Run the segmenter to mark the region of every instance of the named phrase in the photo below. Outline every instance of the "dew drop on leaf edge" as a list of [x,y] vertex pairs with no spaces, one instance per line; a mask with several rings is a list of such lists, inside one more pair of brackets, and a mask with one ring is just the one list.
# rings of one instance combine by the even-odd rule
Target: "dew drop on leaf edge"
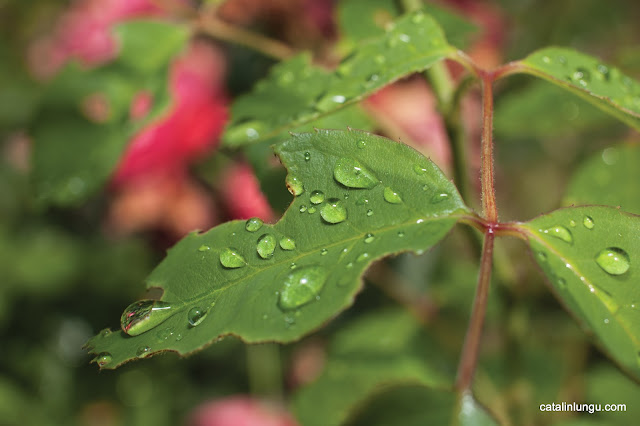
[[255,232],[259,230],[263,225],[263,221],[259,218],[258,217],[254,217],[249,219],[248,219],[245,224],[245,229],[250,232]]
[[141,300],[133,303],[125,309],[121,317],[121,328],[127,335],[136,336],[141,334],[156,327],[165,321],[175,313],[175,311],[170,303],[156,300]]
[[297,196],[301,195],[304,191],[304,187],[302,183],[299,178],[291,174],[288,174],[285,179],[286,185],[288,190],[292,195]]
[[324,286],[327,278],[328,273],[326,269],[318,266],[307,266],[298,268],[288,274],[279,293],[279,297],[278,304],[281,309],[287,311],[295,309],[314,301]]
[[112,361],[112,357],[110,353],[106,352],[101,352],[96,358],[96,363],[101,367],[102,367],[108,364]]
[[600,251],[596,257],[595,260],[599,267],[607,273],[611,275],[621,275],[627,272],[630,267],[630,259],[627,253],[623,249],[616,247],[610,247]]
[[137,349],[136,354],[138,357],[142,358],[146,356],[150,353],[151,349],[149,346],[142,346]]

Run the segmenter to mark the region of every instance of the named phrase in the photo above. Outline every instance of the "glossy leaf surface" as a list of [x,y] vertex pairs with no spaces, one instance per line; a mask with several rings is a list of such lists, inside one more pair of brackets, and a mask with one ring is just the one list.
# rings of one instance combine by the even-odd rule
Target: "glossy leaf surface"
[[636,129],[640,129],[640,83],[624,74],[617,68],[605,64],[595,58],[571,49],[555,47],[539,49],[520,62],[523,67],[523,71],[552,82],[576,94]]
[[[295,397],[293,410],[300,423],[309,426],[336,426],[342,424],[357,407],[383,387],[408,381],[443,388],[450,386],[453,381],[452,374],[446,375],[441,360],[425,360],[424,354],[438,354],[437,347],[433,342],[425,342],[425,336],[421,334],[421,325],[407,312],[393,310],[364,317],[343,329],[335,336],[330,349],[328,361],[322,374],[316,381],[301,390]],[[449,366],[448,372],[452,373],[454,366]]]
[[[132,338],[121,332],[106,333],[90,339],[88,346],[94,354],[110,354],[107,362],[97,362],[110,369],[128,360],[168,349],[186,355],[225,335],[234,334],[248,342],[273,341],[286,342],[295,340],[317,328],[351,304],[361,285],[360,276],[374,260],[393,253],[426,250],[445,236],[460,216],[470,214],[453,185],[434,164],[407,146],[363,132],[322,130],[316,133],[296,135],[276,147],[276,152],[288,170],[287,185],[296,196],[281,220],[273,225],[263,224],[258,220],[228,222],[202,234],[191,234],[176,245],[148,279],[147,286],[164,289],[162,301],[170,304],[174,314],[146,332]],[[402,202],[388,202],[390,188]]]
[[329,72],[311,65],[311,57],[307,54],[302,54],[273,67],[269,75],[255,86],[253,92],[237,99],[232,108],[232,120],[223,137],[226,146],[240,146],[274,136],[286,129],[294,128],[331,113],[360,100],[392,82],[406,75],[429,68],[433,64],[455,53],[455,49],[448,45],[442,30],[433,18],[420,11],[405,16],[397,21],[384,35],[365,42],[344,59],[334,72]]
[[529,235],[529,241],[536,260],[547,276],[556,294],[581,323],[593,332],[607,352],[625,369],[636,377],[640,377],[640,287],[638,283],[640,275],[640,217],[612,208],[596,206],[561,209],[539,217],[523,225]]
[[[165,109],[168,102],[167,78],[170,59],[182,48],[188,37],[188,31],[184,27],[157,21],[133,21],[119,26],[115,32],[121,47],[119,56],[108,64],[94,69],[86,70],[76,64],[69,64],[54,80],[44,96],[42,115],[47,118],[39,120],[34,127],[33,177],[36,190],[41,200],[63,205],[77,203],[89,196],[103,185],[114,169],[128,140],[143,126]],[[151,95],[154,105],[145,120],[134,122],[130,120],[129,113],[134,96],[142,90]],[[92,115],[91,109],[95,109],[97,115]]]
[[598,152],[581,165],[570,181],[565,199],[565,204],[570,205],[598,204],[619,207],[623,210],[631,213],[640,214],[640,188],[637,184],[640,180],[640,145],[624,145],[615,147],[610,147]]

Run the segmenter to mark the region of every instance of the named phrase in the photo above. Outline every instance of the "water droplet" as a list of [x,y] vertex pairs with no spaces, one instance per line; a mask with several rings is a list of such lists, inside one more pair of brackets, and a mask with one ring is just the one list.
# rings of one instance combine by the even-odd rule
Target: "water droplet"
[[246,265],[246,261],[243,256],[239,254],[238,250],[234,248],[226,248],[220,253],[219,258],[220,263],[226,268],[234,269],[243,267]]
[[547,64],[550,64],[552,61],[550,57],[545,55],[545,56],[542,57],[542,61]]
[[398,204],[402,203],[402,200],[399,194],[389,187],[385,187],[383,193],[384,200],[392,204]]
[[604,324],[609,324],[610,320],[607,318],[606,318],[603,320]]
[[257,251],[260,257],[264,259],[268,259],[272,257],[274,253],[277,244],[276,239],[273,235],[269,234],[263,234],[258,240],[257,247]]
[[351,269],[353,266],[353,262],[349,262],[346,266],[347,269]]
[[430,189],[429,185],[425,184],[424,186],[423,184],[422,190],[426,192],[427,191]]
[[327,254],[328,254],[328,250],[326,249],[322,249],[321,251],[321,255],[324,256]]
[[240,123],[230,128],[227,133],[227,138],[231,141],[235,141],[256,140],[260,138],[260,134],[265,131],[265,123],[257,120],[243,123]]
[[362,262],[367,260],[371,256],[368,253],[364,252],[359,255],[356,260],[359,262]]
[[323,192],[318,190],[311,192],[310,198],[310,202],[314,204],[319,204],[323,202],[325,198],[325,196]]
[[373,215],[373,211],[372,209],[368,209],[366,213],[367,217],[371,217]]
[[121,327],[123,331],[129,335],[134,336],[139,335],[159,325],[173,315],[172,306],[166,302],[155,300],[142,300],[133,303],[126,308],[121,317]]
[[591,76],[589,71],[587,69],[580,67],[582,68],[577,68],[572,77],[573,81],[577,82],[580,86],[586,87],[590,81]]
[[110,353],[106,352],[101,352],[96,358],[96,362],[98,366],[102,367],[108,364],[112,361],[112,357]]
[[596,72],[595,76],[599,79],[607,81],[609,80],[609,71],[608,67],[602,64],[598,64],[596,67]]
[[368,232],[365,236],[364,241],[366,243],[370,243],[374,241],[375,240],[375,236],[373,234],[369,233]]
[[180,333],[176,334],[175,340],[177,341],[181,341],[183,337],[184,336]]
[[561,240],[569,244],[573,244],[573,238],[571,232],[564,226],[559,225],[541,231],[545,234],[552,236]]
[[561,55],[557,57],[557,62],[562,65],[566,65],[567,63],[567,58],[564,56]]
[[304,155],[305,162],[306,161],[310,161],[311,157],[311,156],[309,152],[305,152]]
[[356,188],[363,188],[370,189],[376,186],[379,182],[375,175],[363,166],[356,160],[348,158],[340,158],[336,163],[334,170],[334,176],[335,180],[347,187]]
[[286,177],[286,185],[288,190],[292,195],[297,196],[298,196],[304,192],[304,188],[302,183],[299,178],[293,175],[289,174]]
[[375,85],[376,83],[380,78],[380,76],[379,75],[374,73],[375,74],[372,74],[368,77],[366,83],[363,85],[366,87],[371,87]]
[[305,266],[297,269],[290,273],[285,280],[280,292],[279,303],[280,308],[284,310],[293,310],[315,300],[325,284],[328,273],[326,269],[315,266]]
[[143,358],[147,356],[150,353],[151,349],[149,346],[142,346],[137,349],[136,354],[139,358]]
[[445,192],[438,192],[432,196],[431,201],[432,203],[437,204],[447,200],[450,196],[451,195]]
[[575,220],[570,220],[569,224],[571,228],[572,227],[576,227],[577,223],[576,224]]
[[316,212],[316,207],[314,206],[310,206],[307,211],[310,214],[312,214]]
[[630,260],[628,254],[620,248],[614,247],[610,247],[601,251],[596,257],[595,261],[604,271],[611,275],[621,275],[627,272],[630,266]]
[[546,253],[542,252],[538,252],[537,254],[538,260],[542,262],[546,262],[547,258],[547,257]]
[[259,230],[263,225],[263,221],[259,218],[255,217],[248,219],[245,224],[245,229],[250,232],[255,232]]
[[357,143],[357,147],[360,149],[362,149],[366,148],[366,141],[362,140],[359,140]]
[[109,336],[112,332],[110,329],[106,328],[100,331],[100,335],[101,337],[105,337]]
[[403,238],[405,236],[405,232],[403,231],[398,231],[397,235],[399,236],[397,237]]
[[415,164],[413,167],[414,172],[419,175],[423,175],[427,173],[427,168],[424,166],[420,164]]
[[296,268],[297,267],[296,263],[291,263],[290,265],[290,269],[292,270]]
[[369,203],[369,200],[367,196],[361,196],[356,202],[357,205],[365,205]]
[[565,289],[566,287],[566,280],[562,278],[558,278],[557,282],[558,286],[562,289]]
[[376,55],[374,58],[374,62],[379,65],[381,65],[385,63],[386,62],[386,58],[382,55]]
[[187,315],[188,323],[189,321],[190,326],[194,327],[199,325],[204,320],[207,315],[207,311],[202,310],[198,307],[193,307],[195,308],[190,309]]
[[206,245],[201,245],[198,250],[198,251],[203,252],[208,251],[210,250],[210,246]]
[[285,237],[281,238],[279,243],[281,248],[284,250],[290,251],[295,249],[296,247],[295,240],[289,237]]
[[307,209],[306,205],[301,205],[299,209],[299,211],[300,213],[304,213]]
[[590,230],[594,228],[595,224],[593,219],[589,216],[585,216],[583,220],[583,223],[584,227]]
[[336,94],[328,93],[328,94],[320,96],[317,101],[315,107],[318,111],[323,112],[327,112],[341,105],[346,101],[346,97],[340,94]]
[[323,205],[320,211],[320,214],[323,220],[328,223],[335,224],[342,222],[347,219],[347,211],[345,207],[342,202],[338,199],[329,199],[326,204]]
[[165,341],[172,337],[173,336],[173,332],[171,328],[165,328],[161,330],[156,334],[156,335],[159,341]]
[[295,77],[292,71],[286,71],[279,75],[277,79],[279,84],[283,86],[286,86],[290,84],[294,81]]

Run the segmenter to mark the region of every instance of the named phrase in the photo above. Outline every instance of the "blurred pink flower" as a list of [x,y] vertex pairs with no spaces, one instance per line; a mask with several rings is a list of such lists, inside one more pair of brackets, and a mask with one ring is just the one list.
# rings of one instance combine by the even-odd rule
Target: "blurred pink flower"
[[290,414],[279,407],[259,400],[244,396],[235,396],[202,404],[194,410],[187,423],[188,426],[297,426],[297,423]]

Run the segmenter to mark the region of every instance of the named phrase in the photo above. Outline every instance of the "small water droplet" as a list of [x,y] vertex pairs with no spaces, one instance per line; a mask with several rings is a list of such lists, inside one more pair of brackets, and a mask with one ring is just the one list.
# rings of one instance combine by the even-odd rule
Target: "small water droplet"
[[411,19],[411,22],[415,24],[418,24],[424,21],[425,17],[424,13],[420,11],[414,14]]
[[571,233],[566,227],[559,225],[552,227],[541,231],[545,234],[552,236],[561,240],[569,244],[573,244],[573,238]]
[[370,189],[376,186],[379,182],[375,175],[355,160],[350,158],[340,158],[336,163],[334,170],[334,179],[346,187],[355,188],[363,188]]
[[165,341],[172,337],[173,336],[173,332],[171,328],[164,328],[159,331],[156,335],[159,341]]
[[328,254],[328,250],[326,249],[322,249],[321,251],[321,255],[324,256],[327,254]]
[[609,324],[610,320],[607,318],[606,318],[603,320],[604,324]]
[[386,62],[386,58],[382,55],[376,55],[374,58],[374,62],[379,65],[381,65],[385,63]]
[[371,256],[368,253],[364,252],[359,255],[356,260],[359,262],[362,262],[367,260]]
[[424,186],[423,184],[422,190],[426,192],[427,191],[430,189],[429,185],[425,184]]
[[300,307],[315,300],[325,284],[328,273],[326,269],[316,266],[307,266],[296,269],[288,275],[284,282],[280,292],[279,303],[280,308],[284,310],[292,310]]
[[301,205],[299,209],[299,212],[302,213],[306,212],[307,208],[306,205]]
[[180,333],[178,333],[177,335],[176,333],[175,341],[181,341],[183,337],[184,336]]
[[405,236],[405,232],[403,231],[398,231],[397,235],[399,236],[397,237],[403,238]]
[[420,164],[415,164],[413,167],[414,172],[419,175],[423,175],[427,173],[427,168],[424,166]]
[[576,224],[575,220],[570,220],[571,221],[569,223],[570,227],[574,228],[572,227],[576,227],[577,223]]
[[546,253],[542,252],[538,252],[537,255],[539,261],[544,262],[547,260],[547,256]]
[[610,247],[603,250],[596,256],[595,261],[604,271],[611,275],[621,275],[627,272],[630,267],[630,259],[627,253],[623,249],[615,247]]
[[263,225],[263,221],[259,218],[258,217],[254,217],[249,219],[248,219],[245,224],[245,229],[250,232],[255,232],[259,230]]
[[276,239],[273,235],[269,234],[264,234],[258,239],[257,246],[257,251],[260,257],[264,259],[272,258],[277,244]]
[[121,327],[123,331],[129,335],[134,336],[139,335],[149,330],[154,328],[162,323],[174,314],[171,304],[166,302],[155,300],[140,300],[129,305],[124,311],[121,317]]
[[567,58],[564,56],[561,55],[557,57],[557,62],[562,65],[566,65],[567,63]]
[[594,220],[589,216],[585,216],[583,219],[583,223],[584,227],[590,230],[594,228],[595,224]]
[[219,254],[219,260],[223,267],[232,269],[244,267],[246,265],[246,261],[242,255],[240,255],[238,250],[234,248],[226,248]]
[[297,196],[298,196],[304,192],[304,188],[302,183],[299,178],[293,175],[289,174],[286,177],[286,185],[288,190],[292,195]]
[[368,209],[366,213],[367,217],[371,217],[373,214],[374,213],[372,209]]
[[233,126],[228,130],[227,134],[227,138],[231,141],[235,141],[256,140],[260,138],[260,134],[265,130],[265,123],[258,120],[237,124]]
[[142,346],[138,348],[136,352],[137,357],[142,358],[148,356],[151,350],[152,349],[148,346]]
[[599,79],[607,81],[609,80],[609,69],[606,65],[600,64],[599,63],[596,67],[596,72],[595,76]]
[[96,362],[98,366],[102,367],[108,364],[112,361],[112,357],[110,353],[106,352],[101,352],[96,358]]
[[566,280],[562,278],[558,278],[557,283],[560,288],[565,289],[566,287]]
[[308,213],[310,214],[314,214],[316,211],[316,207],[314,206],[310,206],[307,210]]
[[279,243],[281,248],[284,250],[289,251],[294,250],[296,247],[295,240],[289,237],[285,237],[281,238]]
[[581,68],[577,68],[575,72],[573,73],[572,80],[576,82],[583,87],[586,87],[590,81],[591,75],[589,71],[585,68],[579,67]]
[[341,105],[346,101],[346,97],[344,95],[329,93],[328,94],[320,96],[317,101],[315,107],[318,111],[323,112],[327,112]]
[[379,75],[374,73],[374,74],[369,75],[365,84],[363,85],[366,87],[371,87],[375,85],[377,81],[381,78],[380,77]]
[[357,143],[357,147],[360,149],[362,149],[366,148],[366,141],[362,140],[359,140]]
[[402,200],[399,194],[389,187],[385,187],[383,192],[383,196],[385,200],[389,203],[394,204],[398,204],[402,203]]
[[550,57],[545,55],[545,56],[542,57],[542,61],[547,64],[550,64],[552,61]]
[[297,267],[296,263],[291,263],[289,268],[292,270],[296,268]]
[[198,250],[198,251],[203,252],[208,251],[210,250],[210,246],[206,245],[201,245]]
[[364,241],[366,243],[370,243],[374,241],[375,240],[375,236],[373,234],[369,233],[368,232],[365,236]]
[[323,192],[318,190],[316,190],[311,193],[310,198],[310,202],[313,204],[319,204],[323,202],[325,198],[325,196]]
[[349,262],[346,266],[347,269],[351,269],[353,266],[353,262]]
[[369,200],[367,196],[361,196],[356,202],[357,205],[365,205],[369,203]]
[[332,224],[336,224],[344,221],[347,217],[347,211],[343,203],[338,199],[334,198],[328,200],[326,204],[324,204],[320,210],[320,214],[323,220],[328,223]]
[[432,196],[431,201],[432,203],[436,204],[440,203],[449,199],[450,196],[451,195],[445,192],[435,192],[437,193]]
[[110,329],[106,328],[100,331],[100,335],[101,337],[105,337],[109,336],[112,332]]
[[202,323],[202,322],[205,318],[207,315],[207,311],[202,310],[198,307],[193,307],[195,308],[190,309],[188,313],[187,312],[187,317],[189,324],[193,327],[197,326]]
[[311,154],[309,152],[305,152],[304,155],[305,162],[306,161],[310,161],[311,157]]

